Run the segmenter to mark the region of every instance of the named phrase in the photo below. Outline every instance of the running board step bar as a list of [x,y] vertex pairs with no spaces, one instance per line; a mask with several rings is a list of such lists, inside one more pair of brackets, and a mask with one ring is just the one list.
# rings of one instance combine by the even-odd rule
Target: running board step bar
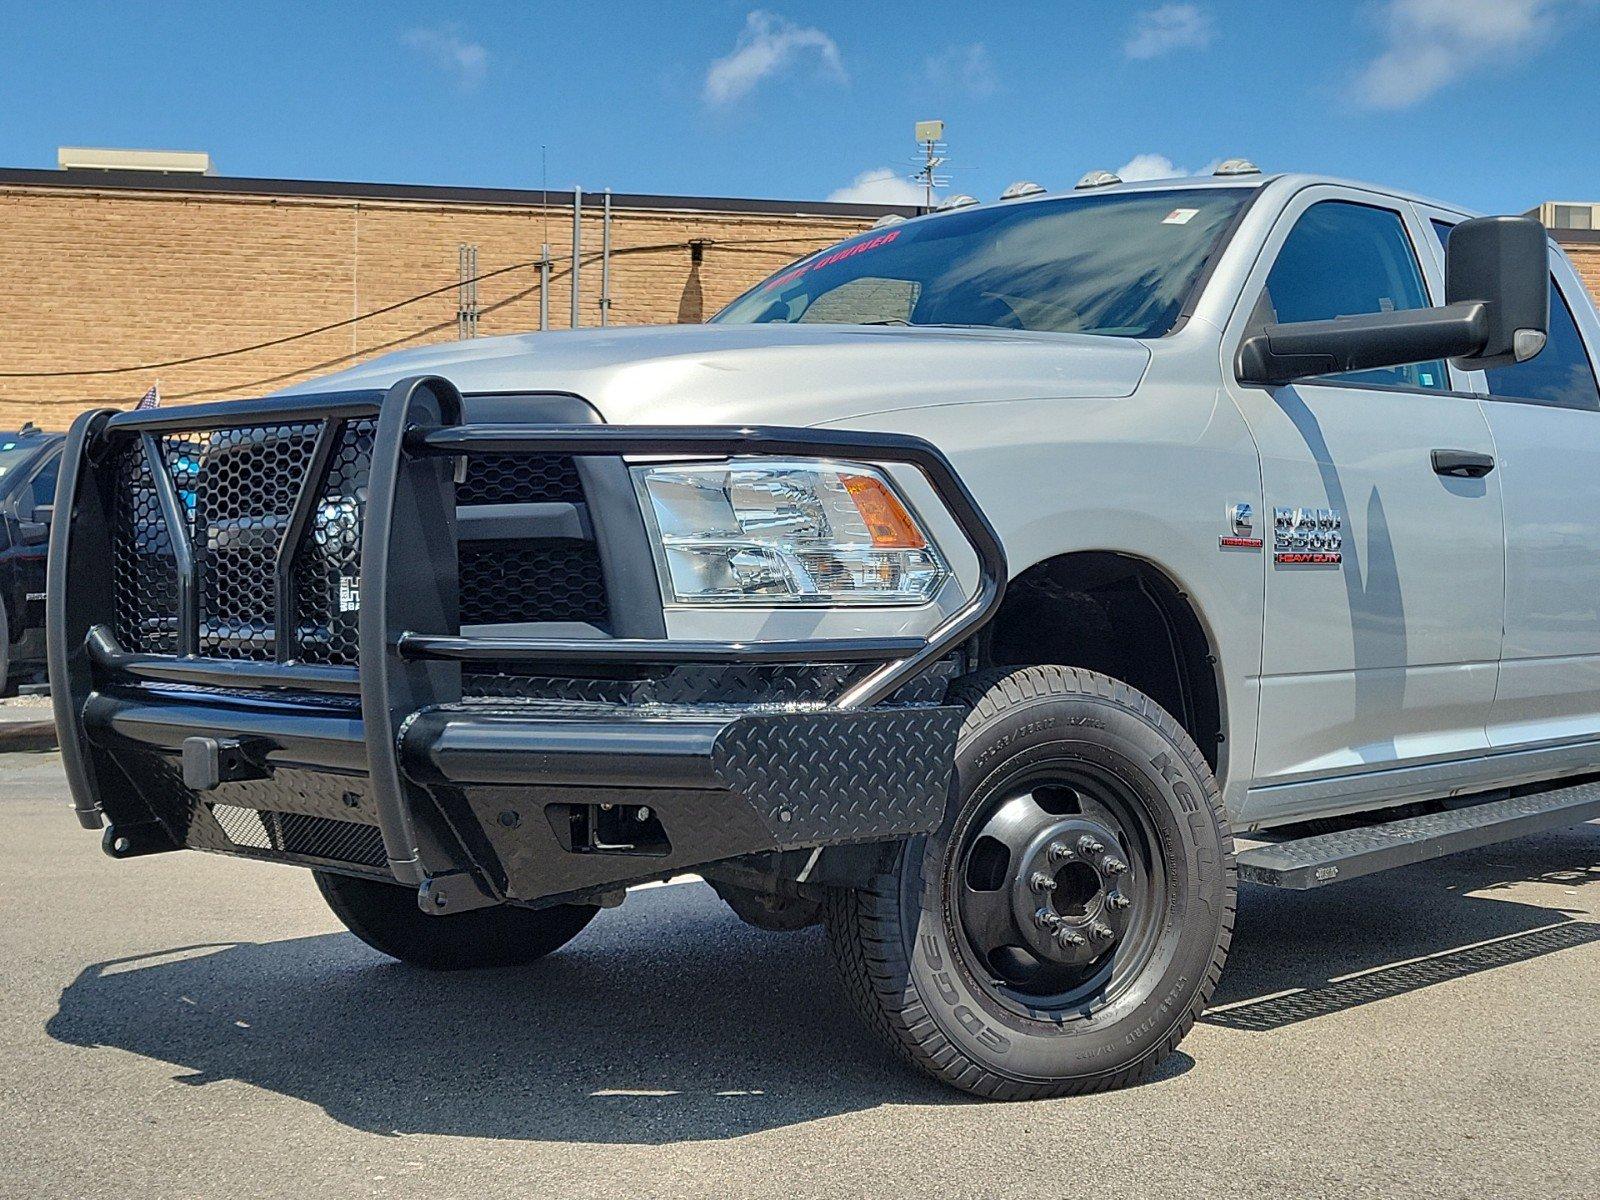
[[1307,890],[1549,830],[1600,818],[1600,782],[1590,782],[1507,799],[1487,802],[1428,815],[1252,848],[1236,855],[1239,879],[1265,886],[1297,890]]

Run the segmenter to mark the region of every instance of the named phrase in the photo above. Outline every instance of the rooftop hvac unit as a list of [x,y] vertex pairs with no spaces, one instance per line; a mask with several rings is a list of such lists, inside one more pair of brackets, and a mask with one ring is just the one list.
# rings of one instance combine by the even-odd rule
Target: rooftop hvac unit
[[58,152],[58,167],[64,170],[134,171],[210,175],[215,173],[208,152],[71,147],[59,147]]

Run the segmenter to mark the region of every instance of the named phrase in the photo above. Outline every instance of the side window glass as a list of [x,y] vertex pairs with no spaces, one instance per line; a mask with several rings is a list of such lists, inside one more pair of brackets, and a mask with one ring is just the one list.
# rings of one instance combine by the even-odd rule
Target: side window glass
[[34,507],[53,504],[60,461],[58,455],[36,473],[30,483],[31,503]]
[[[1549,300],[1550,322],[1548,341],[1541,353],[1528,361],[1485,371],[1487,390],[1493,397],[1529,401],[1551,406],[1600,412],[1600,388],[1571,310],[1552,275]],[[1442,243],[1448,240],[1450,225],[1435,221],[1433,226]]]
[[[1302,213],[1283,245],[1267,280],[1264,306],[1271,312],[1269,320],[1290,323],[1429,307],[1430,303],[1424,280],[1402,218],[1392,210],[1344,201],[1321,201]],[[1445,362],[1437,360],[1400,367],[1345,373],[1324,378],[1369,385],[1445,391],[1449,385]]]

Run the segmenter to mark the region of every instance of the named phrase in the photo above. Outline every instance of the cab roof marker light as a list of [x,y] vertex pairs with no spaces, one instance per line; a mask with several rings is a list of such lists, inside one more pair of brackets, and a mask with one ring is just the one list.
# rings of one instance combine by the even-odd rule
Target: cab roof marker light
[[1113,172],[1105,170],[1094,170],[1085,174],[1075,185],[1074,190],[1083,190],[1115,185],[1123,182],[1120,177]]
[[1238,157],[1228,159],[1219,164],[1212,173],[1216,176],[1233,176],[1256,175],[1261,174],[1261,169],[1249,159]]
[[873,223],[872,228],[883,228],[904,222],[906,218],[898,214],[891,213],[883,216]]
[[936,211],[947,211],[976,205],[980,202],[973,196],[966,194],[956,194],[945,199],[937,206]]
[[1023,180],[1014,182],[1004,189],[999,198],[1003,201],[1012,200],[1031,196],[1044,194],[1046,189],[1038,183]]

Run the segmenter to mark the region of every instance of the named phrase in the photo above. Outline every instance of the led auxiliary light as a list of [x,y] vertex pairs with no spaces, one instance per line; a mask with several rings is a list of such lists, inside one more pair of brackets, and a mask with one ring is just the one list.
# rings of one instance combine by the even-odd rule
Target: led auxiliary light
[[718,463],[640,466],[632,474],[655,534],[664,591],[679,604],[825,605],[918,604],[930,599],[949,574],[944,558],[882,471],[867,464],[750,458]]

